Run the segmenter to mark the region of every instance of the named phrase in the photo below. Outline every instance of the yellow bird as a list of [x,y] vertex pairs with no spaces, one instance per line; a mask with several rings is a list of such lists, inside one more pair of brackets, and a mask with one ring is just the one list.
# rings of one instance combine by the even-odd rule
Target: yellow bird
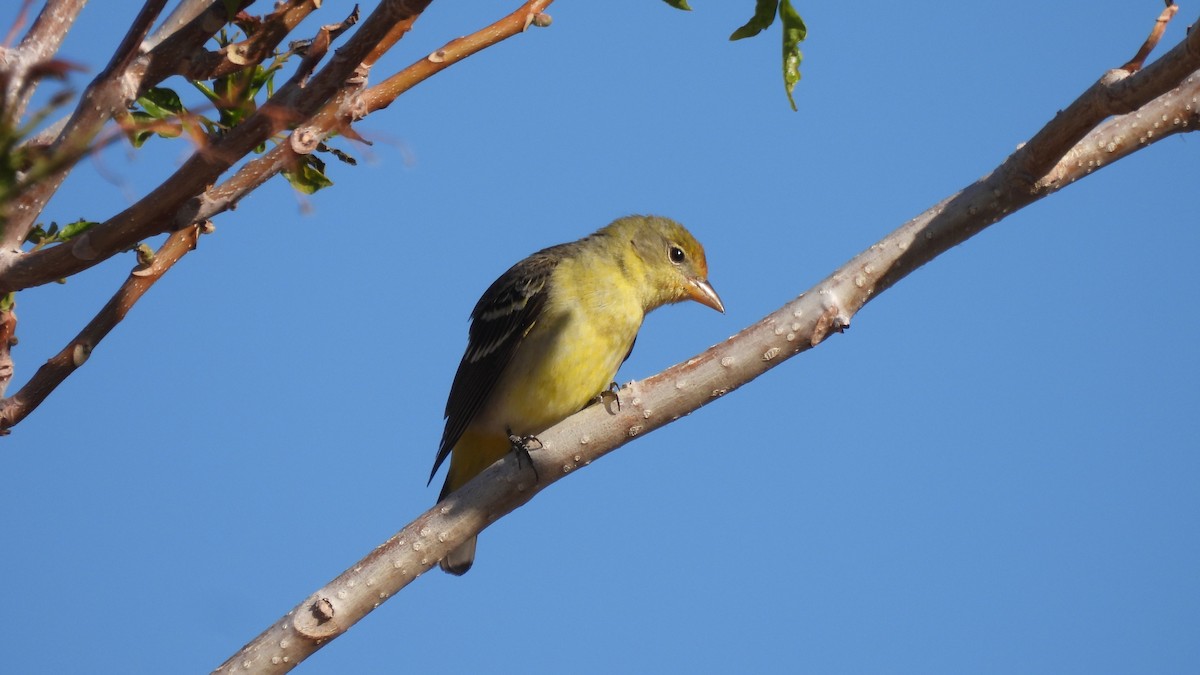
[[[429,481],[449,455],[450,464],[439,502],[513,449],[512,437],[534,436],[586,406],[612,384],[619,367],[630,353],[646,313],[663,305],[691,299],[724,313],[723,303],[708,281],[704,248],[681,224],[660,216],[629,216],[617,220],[583,239],[543,249],[511,267],[486,290],[471,314],[468,345],[454,379],[445,411],[446,425]],[[473,565],[477,542],[474,537],[449,553],[439,564],[444,571],[462,575]]]

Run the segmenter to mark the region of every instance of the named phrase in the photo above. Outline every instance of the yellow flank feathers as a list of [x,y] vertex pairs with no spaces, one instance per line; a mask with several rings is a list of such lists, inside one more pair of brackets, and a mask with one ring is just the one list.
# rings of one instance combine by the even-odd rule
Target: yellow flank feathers
[[[691,299],[723,312],[723,305],[707,280],[707,265],[703,248],[681,224],[658,216],[630,216],[618,220],[580,240],[544,249],[515,264],[489,287],[473,310],[467,348],[454,379],[446,409],[446,426],[430,479],[449,455],[451,464],[439,500],[454,491],[512,450],[509,435],[535,435],[586,406],[612,382],[621,363],[628,357],[646,313],[660,306]],[[441,560],[444,571],[463,575],[473,564],[476,543],[474,537]]]

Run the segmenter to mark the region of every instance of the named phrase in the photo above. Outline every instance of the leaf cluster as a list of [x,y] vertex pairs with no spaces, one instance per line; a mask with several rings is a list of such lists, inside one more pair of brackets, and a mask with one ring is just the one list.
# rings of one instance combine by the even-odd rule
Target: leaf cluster
[[[801,78],[799,67],[803,57],[798,45],[807,37],[807,29],[803,20],[792,4],[790,0],[757,0],[754,13],[750,20],[731,34],[730,40],[735,41],[755,36],[772,25],[778,15],[783,29],[782,40],[782,65],[785,90],[791,109],[798,110],[793,95],[795,86]],[[691,10],[687,0],[663,0],[670,6],[683,10]]]
[[[294,43],[286,50],[276,52],[270,59],[206,80],[189,80],[189,84],[203,95],[205,106],[188,110],[176,90],[166,87],[152,87],[145,91],[136,101],[124,123],[126,136],[135,147],[141,147],[150,137],[177,138],[186,133],[198,143],[220,137],[258,111],[259,100],[275,94],[277,76],[292,57],[303,55],[307,45],[302,41]],[[309,195],[334,183],[327,175],[325,162],[311,153],[301,157],[297,164],[282,172],[290,184],[301,193]],[[226,49],[251,36],[260,28],[260,21],[243,13],[237,16],[232,26],[222,29],[213,39],[219,48]],[[321,144],[316,151],[327,152],[345,163],[355,164],[353,158],[343,151]],[[260,154],[266,151],[267,146],[265,142],[254,149]]]

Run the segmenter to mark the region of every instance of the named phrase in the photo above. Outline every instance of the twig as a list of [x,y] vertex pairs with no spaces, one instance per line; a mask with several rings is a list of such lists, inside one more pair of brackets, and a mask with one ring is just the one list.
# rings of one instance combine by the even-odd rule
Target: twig
[[[217,672],[283,673],[346,630],[433,565],[452,549],[524,503],[552,483],[626,443],[682,417],[744,385],[785,360],[848,328],[854,314],[873,298],[925,262],[1005,216],[1061,187],[1031,188],[1033,182],[1010,168],[1034,165],[1029,159],[1053,156],[1049,170],[1091,151],[1101,128],[1062,148],[1063,132],[1081,125],[1064,116],[1090,116],[1093,107],[1079,104],[1061,113],[1025,147],[990,175],[911,220],[857,256],[807,292],[722,343],[641,382],[632,382],[619,393],[626,405],[615,413],[599,405],[590,407],[538,435],[544,448],[532,455],[539,481],[510,454],[415,520],[324,587],[309,596],[220,667]],[[1190,100],[1200,94],[1199,72],[1184,86],[1143,102],[1150,107],[1168,105],[1189,123],[1176,125],[1174,131],[1195,129],[1200,120]],[[1184,80],[1163,83],[1151,78],[1131,84],[1130,95],[1141,95],[1153,89],[1170,89]],[[986,194],[994,203],[990,212],[977,207],[977,199]],[[1081,96],[1081,101],[1095,96],[1095,86]],[[1162,136],[1147,138],[1144,147]]]
[[1166,7],[1157,19],[1151,33],[1133,58],[1120,68],[1124,71],[1133,72],[1140,70],[1147,59],[1159,42],[1168,24],[1178,11],[1178,5],[1169,0]]
[[539,17],[553,0],[529,1],[517,11],[489,26],[468,36],[453,40],[440,49],[417,61],[363,93],[365,112],[369,113],[385,108],[399,96],[436,73],[514,34],[514,30],[525,31]]
[[16,39],[16,35],[23,29],[33,0],[21,0],[21,5],[13,22],[0,47],[5,48],[10,47]]
[[[496,22],[466,37],[454,40],[434,53],[442,55],[436,60],[422,59],[362,93],[363,108],[358,112],[366,114],[386,107],[396,98],[420,82],[448,67],[505,39],[521,33],[554,0],[529,0],[518,9]],[[275,175],[293,165],[300,158],[297,148],[305,145],[288,142],[276,146],[262,156],[245,164],[231,178],[207,191],[202,198],[196,217],[210,219],[236,205],[239,200]],[[332,102],[314,116],[310,122],[296,132],[306,134],[305,143],[312,146],[349,124],[348,116],[340,102]],[[397,41],[404,32],[397,30],[392,38]]]
[[[157,59],[148,76],[157,79],[169,74],[177,74],[191,80],[210,80],[245,68],[250,64],[260,63],[274,52],[280,43],[306,18],[317,9],[319,3],[314,0],[290,0],[277,6],[272,13],[262,18],[261,23],[256,31],[243,40],[217,51],[200,50],[195,54],[188,50],[189,58]],[[169,41],[163,43],[163,48],[178,51]],[[251,3],[247,0],[244,5]]]
[[0,401],[0,433],[7,433],[10,428],[22,420],[31,412],[72,373],[82,365],[101,341],[125,316],[146,291],[186,254],[195,248],[203,226],[194,225],[171,234],[155,254],[152,261],[140,263],[131,273],[114,295],[88,324],[58,353],[41,366],[29,381],[14,395]]

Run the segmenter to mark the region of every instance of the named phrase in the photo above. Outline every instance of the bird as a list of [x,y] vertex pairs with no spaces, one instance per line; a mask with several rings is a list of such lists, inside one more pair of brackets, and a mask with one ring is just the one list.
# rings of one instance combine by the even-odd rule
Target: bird
[[[611,391],[618,368],[629,356],[646,313],[663,305],[692,300],[724,314],[724,305],[709,281],[705,249],[682,224],[663,216],[633,215],[620,218],[581,239],[539,250],[514,265],[489,286],[471,312],[467,347],[454,377],[445,409],[445,426],[429,481],[449,456],[450,460],[439,502],[510,451],[529,451],[525,442]],[[439,563],[444,572],[464,575],[474,563],[477,536],[451,550]]]

